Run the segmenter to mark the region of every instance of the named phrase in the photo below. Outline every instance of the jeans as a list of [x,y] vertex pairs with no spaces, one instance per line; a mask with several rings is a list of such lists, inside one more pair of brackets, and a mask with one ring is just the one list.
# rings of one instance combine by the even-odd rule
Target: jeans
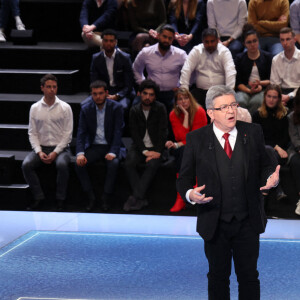
[[19,16],[20,16],[19,1],[20,0],[2,0],[1,6],[0,23],[0,28],[6,28],[7,25],[9,20],[10,15],[11,13],[14,17]]
[[[22,164],[22,169],[24,177],[26,181],[29,185],[32,191],[35,200],[41,200],[45,198],[44,194],[41,187],[36,171],[36,169],[44,165],[39,156],[39,155],[34,152],[27,155]],[[56,200],[65,200],[67,191],[69,175],[70,152],[69,149],[65,149],[64,151],[59,154],[54,162],[56,166],[57,171],[56,188]],[[42,151],[48,154],[52,152],[56,147],[42,147]]]

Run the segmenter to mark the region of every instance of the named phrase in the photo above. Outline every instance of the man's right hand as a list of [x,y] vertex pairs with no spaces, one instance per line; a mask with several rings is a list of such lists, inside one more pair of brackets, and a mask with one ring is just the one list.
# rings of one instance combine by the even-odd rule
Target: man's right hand
[[205,188],[205,185],[202,185],[202,186],[194,188],[190,193],[189,196],[190,200],[198,204],[204,204],[209,202],[214,199],[212,198],[214,197],[206,197],[206,195],[201,193]]
[[145,155],[146,157],[146,162],[148,162],[153,159],[157,159],[160,158],[161,154],[161,153],[154,151],[147,151]]
[[76,159],[76,161],[77,165],[82,167],[86,165],[87,164],[87,160],[85,156],[82,154],[80,155],[78,155]]
[[48,155],[42,151],[38,152],[38,154],[42,162],[46,164],[50,164],[50,162],[48,160]]

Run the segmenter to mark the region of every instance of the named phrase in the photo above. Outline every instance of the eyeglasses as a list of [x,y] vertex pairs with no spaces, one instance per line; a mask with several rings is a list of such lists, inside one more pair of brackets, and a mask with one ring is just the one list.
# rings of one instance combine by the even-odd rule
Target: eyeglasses
[[234,102],[228,105],[227,104],[223,105],[222,105],[218,108],[210,108],[213,110],[217,110],[222,112],[225,113],[229,111],[229,107],[233,108],[232,109],[232,110],[236,110],[239,105],[237,102]]

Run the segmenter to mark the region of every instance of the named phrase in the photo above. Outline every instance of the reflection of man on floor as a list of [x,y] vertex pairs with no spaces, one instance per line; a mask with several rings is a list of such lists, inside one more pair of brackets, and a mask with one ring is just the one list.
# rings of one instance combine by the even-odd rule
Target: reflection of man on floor
[[[260,285],[258,277],[257,264],[259,253],[259,234],[265,231],[266,219],[262,194],[260,190],[269,189],[277,185],[279,180],[279,167],[273,175],[270,169],[268,157],[265,151],[264,140],[261,127],[254,124],[237,121],[237,104],[234,91],[226,86],[214,86],[207,91],[206,102],[207,112],[213,123],[200,129],[190,132],[187,136],[187,142],[182,163],[177,186],[181,196],[197,207],[197,231],[205,241],[205,253],[209,263],[208,284],[209,299],[230,299],[229,279],[231,271],[231,262],[233,258],[236,273],[239,284],[239,299],[260,299]],[[197,177],[198,187],[193,188]]]

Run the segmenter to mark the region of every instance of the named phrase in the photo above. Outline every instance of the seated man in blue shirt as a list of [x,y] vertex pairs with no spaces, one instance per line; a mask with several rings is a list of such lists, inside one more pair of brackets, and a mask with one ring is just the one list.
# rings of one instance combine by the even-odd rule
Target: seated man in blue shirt
[[76,171],[84,191],[87,195],[88,201],[87,211],[92,211],[96,200],[86,166],[102,159],[106,161],[107,171],[104,184],[104,192],[102,196],[102,208],[105,212],[109,209],[109,205],[114,189],[114,185],[117,174],[119,162],[123,124],[123,108],[118,102],[108,99],[108,91],[106,83],[102,81],[96,81],[90,84],[91,96],[82,102],[81,107],[77,136],[76,153]]

